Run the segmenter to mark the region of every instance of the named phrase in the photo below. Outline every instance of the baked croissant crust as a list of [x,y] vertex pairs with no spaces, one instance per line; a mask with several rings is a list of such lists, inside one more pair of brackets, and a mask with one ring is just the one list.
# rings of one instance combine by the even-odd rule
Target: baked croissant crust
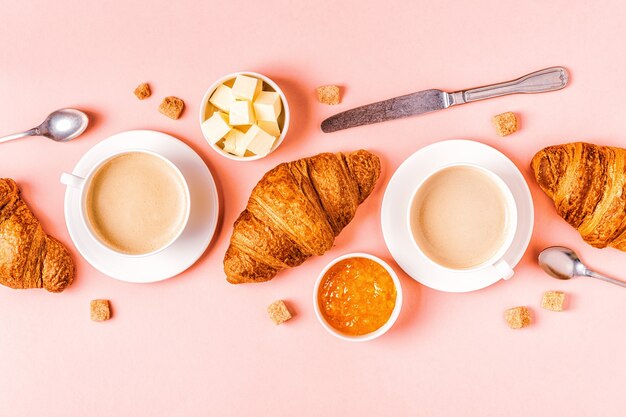
[[539,186],[554,202],[558,214],[577,230],[587,243],[598,248],[610,246],[626,252],[626,150],[615,147],[601,146],[578,142],[568,144],[548,147],[537,153],[532,160],[531,166]]
[[67,250],[60,242],[46,234],[37,220],[21,197],[16,183],[11,179],[0,179],[0,284],[16,289],[43,288],[51,292],[61,292],[72,282],[74,275],[74,265]]
[[259,282],[270,280],[281,270],[299,265],[312,255],[321,255],[331,248],[335,237],[353,218],[357,208],[371,193],[380,175],[380,162],[378,156],[363,150],[350,153],[325,153],[287,163],[283,163],[266,173],[253,190],[246,208],[235,222],[230,244],[224,258],[224,268],[228,281],[232,283]]

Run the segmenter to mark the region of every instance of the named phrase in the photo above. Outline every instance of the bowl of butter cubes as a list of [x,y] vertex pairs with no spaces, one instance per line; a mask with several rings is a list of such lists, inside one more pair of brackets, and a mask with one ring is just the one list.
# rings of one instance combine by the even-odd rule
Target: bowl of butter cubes
[[289,127],[289,108],[285,95],[275,82],[262,74],[244,71],[230,74],[218,79],[205,93],[200,108],[200,123],[203,136],[214,150],[226,158],[241,161],[251,161],[265,157],[275,150],[283,141]]

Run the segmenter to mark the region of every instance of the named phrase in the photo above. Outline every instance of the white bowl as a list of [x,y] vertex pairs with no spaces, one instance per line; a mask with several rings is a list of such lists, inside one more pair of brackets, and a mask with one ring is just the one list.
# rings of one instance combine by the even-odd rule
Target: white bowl
[[278,119],[278,122],[281,133],[275,142],[273,147],[267,155],[257,155],[245,157],[236,156],[224,151],[218,145],[207,140],[210,146],[220,155],[232,160],[241,161],[251,161],[260,159],[274,152],[280,145],[283,141],[287,133],[290,121],[290,111],[286,97],[283,92],[277,84],[269,78],[261,74],[247,71],[240,71],[223,76],[214,82],[205,93],[200,106],[199,119],[199,123],[201,124],[210,117],[218,109],[209,102],[210,97],[219,85],[231,83],[230,87],[238,75],[247,75],[262,80],[264,84],[270,87],[270,91],[274,91],[278,93],[281,99],[283,109]]
[[[379,337],[388,331],[393,325],[399,316],[402,304],[402,288],[397,275],[391,267],[383,260],[375,256],[365,253],[351,253],[340,256],[332,261],[322,270],[317,279],[314,287],[313,296],[313,300],[314,310],[317,318],[324,328],[330,333],[343,340],[353,342],[360,342],[369,341]],[[327,271],[334,265],[343,260],[350,258],[366,258],[375,262],[384,267],[391,277],[396,288],[396,299],[394,308],[388,320],[383,326],[372,332],[364,335],[356,336],[347,335],[332,327],[325,319],[320,310],[318,299],[318,295],[320,284]]]

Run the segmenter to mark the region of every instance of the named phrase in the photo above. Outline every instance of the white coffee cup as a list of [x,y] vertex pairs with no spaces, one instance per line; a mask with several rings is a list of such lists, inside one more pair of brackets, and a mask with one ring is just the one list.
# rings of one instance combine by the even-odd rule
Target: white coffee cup
[[[512,277],[514,273],[513,269],[503,258],[513,241],[517,230],[517,208],[515,200],[511,191],[504,181],[497,175],[491,171],[481,166],[468,163],[456,163],[440,167],[422,180],[413,192],[407,212],[406,221],[415,249],[419,252],[431,263],[447,270],[455,272],[471,272],[490,267],[495,268],[503,279],[508,279]],[[487,176],[498,188],[504,198],[506,214],[507,219],[503,242],[497,251],[488,259],[478,265],[467,268],[451,268],[436,261],[429,257],[419,245],[412,232],[411,221],[411,216],[415,198],[419,194],[420,190],[428,180],[443,170],[455,167],[469,167],[478,170]]]
[[[189,187],[183,174],[173,162],[161,155],[154,152],[142,149],[128,149],[107,156],[95,164],[84,177],[68,173],[61,173],[60,182],[79,191],[79,199],[81,206],[80,215],[83,225],[93,239],[105,250],[113,251],[117,254],[129,257],[141,257],[153,255],[164,250],[175,242],[182,234],[189,220],[191,201]],[[155,157],[159,159],[169,166],[176,174],[180,183],[183,187],[184,203],[184,207],[183,220],[174,236],[161,246],[154,250],[146,253],[134,254],[125,253],[114,248],[109,245],[96,235],[88,219],[87,208],[87,197],[90,186],[96,172],[105,164],[111,160],[122,155],[133,153],[144,153]]]

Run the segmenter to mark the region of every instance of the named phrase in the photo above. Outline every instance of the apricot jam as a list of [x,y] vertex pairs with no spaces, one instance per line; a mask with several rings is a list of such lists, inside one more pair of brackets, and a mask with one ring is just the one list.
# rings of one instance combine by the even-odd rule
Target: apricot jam
[[356,336],[368,334],[382,327],[389,319],[395,306],[396,298],[396,288],[392,278],[385,268],[375,261],[360,257],[355,257],[341,260],[330,268],[325,274],[321,281],[318,292],[318,303],[322,314],[326,321],[335,329],[347,335]]

